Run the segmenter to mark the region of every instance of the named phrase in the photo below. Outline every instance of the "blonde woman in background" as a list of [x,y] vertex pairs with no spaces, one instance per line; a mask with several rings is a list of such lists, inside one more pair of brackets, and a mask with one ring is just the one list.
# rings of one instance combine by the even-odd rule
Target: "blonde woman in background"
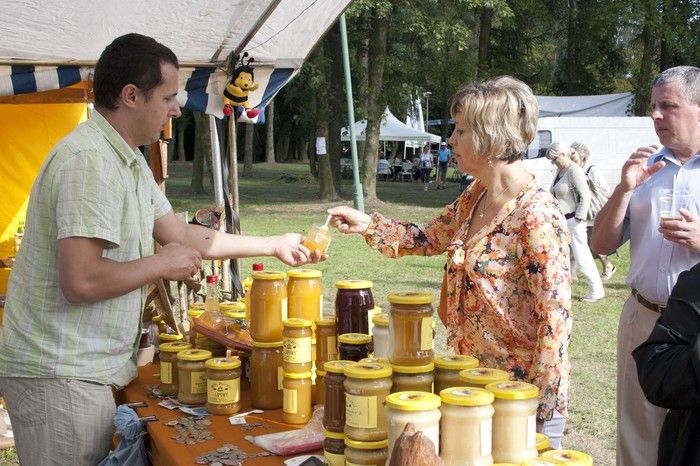
[[565,216],[571,236],[571,247],[576,264],[588,282],[589,292],[580,300],[586,302],[595,302],[604,297],[605,293],[602,282],[587,242],[586,235],[586,219],[591,197],[585,174],[582,168],[571,159],[575,156],[575,151],[569,146],[555,141],[549,147],[546,156],[558,169],[550,191],[557,199]]

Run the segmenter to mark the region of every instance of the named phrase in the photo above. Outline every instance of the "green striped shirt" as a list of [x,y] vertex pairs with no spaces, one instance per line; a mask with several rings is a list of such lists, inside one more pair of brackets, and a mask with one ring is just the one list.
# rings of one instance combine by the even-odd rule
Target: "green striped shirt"
[[33,185],[28,206],[24,238],[9,280],[3,330],[0,340],[0,377],[73,378],[120,386],[126,385],[136,374],[135,352],[141,327],[141,315],[146,295],[146,286],[119,297],[90,304],[73,305],[67,302],[59,288],[58,265],[58,240],[70,237],[100,238],[108,243],[102,257],[121,262],[134,260],[153,254],[154,241],[152,236],[154,221],[171,210],[170,204],[160,191],[142,154],[132,150],[111,125],[95,110],[92,118],[78,127],[54,147],[46,159]]

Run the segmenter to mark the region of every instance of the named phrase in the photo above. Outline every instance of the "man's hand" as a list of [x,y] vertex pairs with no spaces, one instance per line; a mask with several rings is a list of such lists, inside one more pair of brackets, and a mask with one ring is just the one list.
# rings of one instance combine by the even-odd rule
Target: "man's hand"
[[312,252],[303,244],[304,236],[294,233],[288,233],[280,236],[272,237],[271,240],[275,242],[273,255],[282,262],[291,266],[299,266],[308,263],[317,263],[327,258],[327,255],[317,250]]
[[621,177],[620,186],[626,191],[631,191],[648,180],[653,174],[657,172],[665,166],[665,161],[660,161],[650,166],[647,165],[648,158],[659,150],[659,146],[654,145],[649,147],[641,147],[636,150],[624,164],[621,171]]
[[156,253],[164,269],[162,273],[162,278],[175,281],[186,280],[198,274],[201,266],[202,259],[200,254],[194,249],[190,247],[181,245],[175,242],[172,242],[159,249]]
[[679,212],[683,218],[682,220],[662,220],[658,230],[666,240],[680,244],[687,247],[694,252],[700,252],[700,219],[685,208],[680,208]]

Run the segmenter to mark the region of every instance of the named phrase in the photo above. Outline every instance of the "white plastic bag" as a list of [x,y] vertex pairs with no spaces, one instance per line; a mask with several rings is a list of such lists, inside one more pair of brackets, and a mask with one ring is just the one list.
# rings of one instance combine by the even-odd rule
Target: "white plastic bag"
[[297,429],[289,431],[253,436],[245,436],[245,439],[257,446],[277,455],[284,456],[322,449],[325,436],[322,422],[324,410],[323,406],[316,406],[312,418],[303,429]]

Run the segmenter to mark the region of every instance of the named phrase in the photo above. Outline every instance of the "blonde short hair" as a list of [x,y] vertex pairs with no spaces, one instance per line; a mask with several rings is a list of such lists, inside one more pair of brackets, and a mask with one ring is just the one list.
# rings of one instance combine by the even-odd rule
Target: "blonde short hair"
[[500,76],[484,82],[465,85],[456,92],[450,100],[450,112],[453,117],[460,115],[473,131],[473,141],[476,152],[487,157],[492,157],[510,162],[522,159],[536,133],[538,113],[538,103],[529,86],[521,81],[509,76]]
[[549,147],[545,155],[546,158],[553,161],[561,157],[564,157],[570,160],[574,161],[575,153],[574,149],[570,145],[562,143],[557,141],[552,143]]

